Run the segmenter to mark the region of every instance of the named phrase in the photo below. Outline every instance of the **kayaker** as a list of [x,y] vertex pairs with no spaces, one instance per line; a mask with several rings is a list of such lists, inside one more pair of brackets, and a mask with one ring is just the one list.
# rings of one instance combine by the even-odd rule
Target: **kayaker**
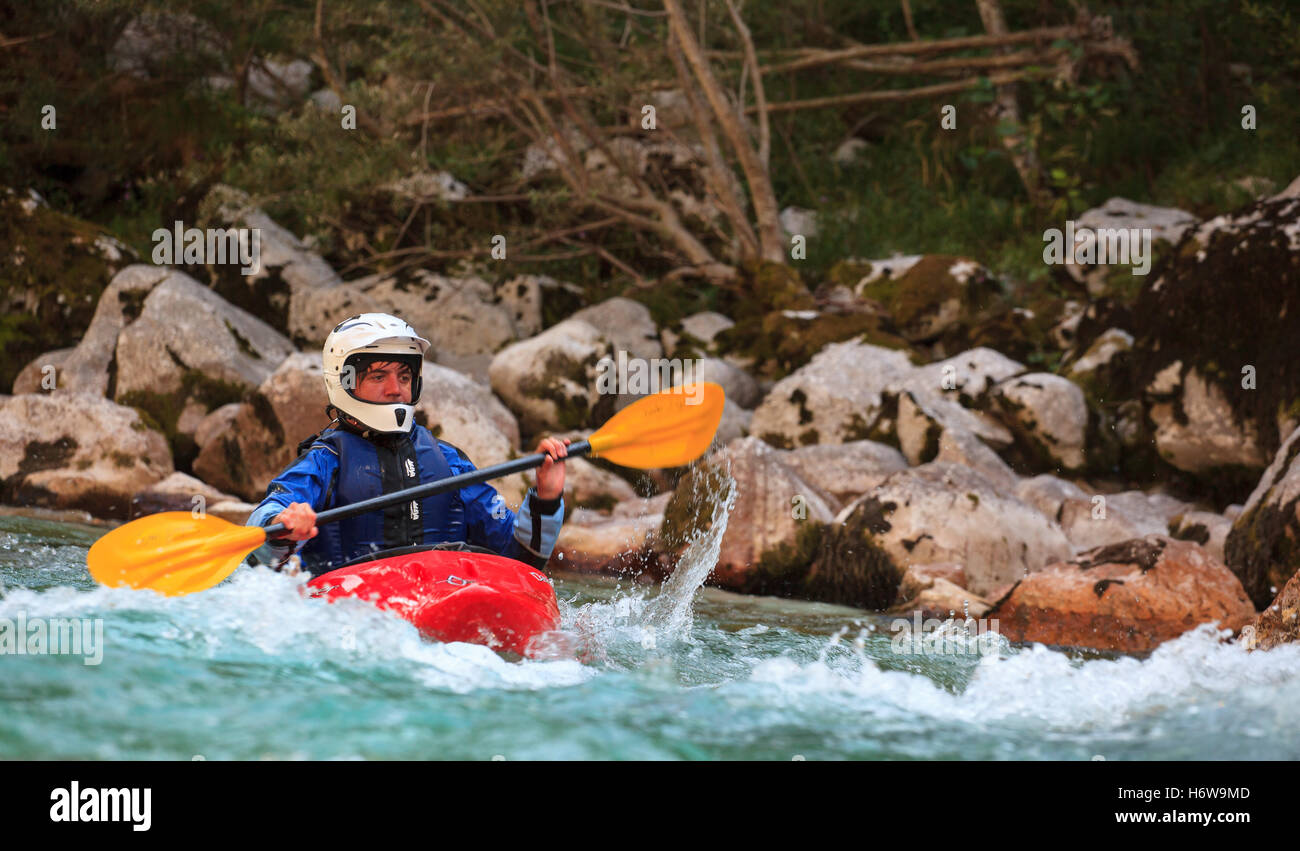
[[465,454],[414,422],[414,403],[420,398],[422,359],[430,344],[403,320],[386,314],[369,313],[351,317],[335,327],[323,345],[323,368],[332,424],[299,445],[299,457],[269,485],[265,497],[248,519],[247,525],[282,523],[291,531],[289,538],[269,541],[252,555],[262,563],[282,566],[296,548],[305,569],[316,575],[375,552],[396,547],[453,542],[470,543],[539,568],[549,560],[563,517],[563,491],[568,440],[542,439],[537,450],[550,456],[536,472],[537,487],[529,490],[518,512],[512,511],[493,487],[482,483],[451,493],[401,503],[317,528],[314,521],[318,512],[476,469]]

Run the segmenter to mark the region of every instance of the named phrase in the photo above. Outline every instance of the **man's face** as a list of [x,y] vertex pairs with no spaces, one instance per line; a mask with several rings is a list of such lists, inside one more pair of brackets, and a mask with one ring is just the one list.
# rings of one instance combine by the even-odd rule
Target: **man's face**
[[374,362],[358,376],[355,395],[364,401],[379,403],[410,403],[412,394],[412,376],[410,366],[395,362]]

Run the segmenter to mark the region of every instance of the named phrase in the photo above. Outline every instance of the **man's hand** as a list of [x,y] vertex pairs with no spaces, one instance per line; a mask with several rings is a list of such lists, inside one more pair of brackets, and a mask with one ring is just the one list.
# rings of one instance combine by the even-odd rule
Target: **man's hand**
[[565,465],[563,460],[567,455],[567,446],[571,442],[569,439],[545,438],[539,444],[536,452],[545,453],[549,456],[537,471],[537,493],[539,498],[548,500],[560,497],[563,491],[565,479]]
[[288,538],[295,541],[307,540],[315,537],[318,533],[318,529],[315,524],[316,514],[310,505],[305,503],[293,503],[276,516],[275,522],[284,524],[289,532]]

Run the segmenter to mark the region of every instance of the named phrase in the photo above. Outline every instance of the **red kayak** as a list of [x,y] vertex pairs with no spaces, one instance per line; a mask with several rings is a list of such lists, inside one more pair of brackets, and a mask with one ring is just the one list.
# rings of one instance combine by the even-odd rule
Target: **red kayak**
[[413,623],[425,637],[442,642],[470,642],[525,656],[529,640],[542,632],[558,629],[560,617],[552,582],[542,573],[514,560],[483,552],[423,547],[411,547],[378,553],[377,558],[324,573],[308,582],[315,595],[331,600],[350,597],[366,600]]

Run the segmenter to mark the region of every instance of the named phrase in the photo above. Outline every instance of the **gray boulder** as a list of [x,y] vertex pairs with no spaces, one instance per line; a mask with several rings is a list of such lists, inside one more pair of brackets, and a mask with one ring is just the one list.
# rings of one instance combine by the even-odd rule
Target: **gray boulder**
[[1107,506],[1104,495],[1098,495],[1085,499],[1069,499],[1063,502],[1057,519],[1060,526],[1077,554],[1099,547],[1112,545],[1143,536],[1143,529],[1150,528],[1147,524],[1132,521],[1125,512],[1116,507]]
[[962,563],[970,591],[985,598],[1033,571],[1069,556],[1072,550],[1062,531],[1035,510],[1013,497],[1001,494],[985,476],[965,466],[939,462],[897,472],[842,510],[835,522],[870,527],[873,541],[886,552],[901,569],[914,564]]
[[250,102],[259,101],[267,105],[278,106],[290,105],[304,99],[310,90],[311,79],[314,68],[313,64],[300,58],[282,62],[274,59],[264,58],[252,64],[249,70],[247,82],[247,98]]
[[836,510],[883,482],[889,475],[907,468],[907,461],[899,451],[888,445],[868,440],[859,440],[837,445],[810,445],[788,451],[780,456],[783,463],[797,473],[800,478],[815,485],[834,500],[833,509]]
[[751,432],[774,445],[785,448],[815,444],[834,444],[869,438],[884,408],[884,393],[893,382],[907,376],[914,368],[905,353],[855,341],[827,345],[809,363],[776,384],[759,405],[751,423]]
[[1138,531],[1140,537],[1154,534],[1168,535],[1171,522],[1179,515],[1195,510],[1195,506],[1163,493],[1133,490],[1117,493],[1102,495],[1106,512],[1120,512]]
[[186,13],[145,13],[133,17],[126,25],[108,52],[108,66],[115,71],[143,79],[160,76],[165,70],[165,63],[181,55],[193,60],[201,59],[218,68],[229,45],[211,25],[194,15]]
[[807,481],[783,462],[786,454],[751,436],[734,441],[680,482],[665,512],[665,522],[658,539],[663,546],[674,549],[683,547],[696,525],[707,520],[727,476],[734,481],[735,500],[710,581],[726,588],[740,589],[765,552],[795,542],[799,529],[808,522],[828,523],[832,518],[832,505],[818,487]]
[[158,266],[135,264],[122,269],[112,280],[100,298],[90,325],[80,341],[58,367],[59,387],[62,392],[106,395],[118,367],[115,354],[119,335],[125,327],[139,316],[145,299],[159,283],[179,273]]
[[992,396],[1010,424],[1035,457],[1067,470],[1081,470],[1085,463],[1085,439],[1088,420],[1087,404],[1082,390],[1067,379],[1048,373],[1032,373],[1000,382],[992,390]]
[[0,409],[0,503],[83,510],[98,517],[124,519],[128,516],[132,495],[172,473],[172,456],[163,435],[146,427],[136,411],[93,394],[25,394],[8,398]]
[[625,298],[616,297],[576,312],[569,319],[585,322],[593,327],[612,343],[615,351],[626,351],[629,357],[654,358],[663,357],[663,348],[658,336],[658,330],[646,305]]
[[583,321],[570,319],[553,326],[537,336],[508,346],[496,354],[491,363],[489,374],[492,389],[519,419],[522,430],[530,434],[545,430],[564,430],[593,425],[593,410],[599,400],[596,385],[599,360],[612,355],[611,342],[593,326]]
[[57,389],[61,381],[60,368],[69,355],[73,352],[74,348],[63,348],[44,353],[29,363],[15,377],[12,390],[13,395],[32,393],[52,392]]
[[686,316],[681,322],[681,328],[682,332],[697,341],[708,349],[713,343],[718,334],[735,325],[734,321],[722,314],[716,312],[706,311]]
[[1176,244],[1188,229],[1194,227],[1199,221],[1195,215],[1182,209],[1143,204],[1119,197],[1112,197],[1099,207],[1091,209],[1081,214],[1077,222],[1079,228],[1098,229],[1105,228],[1151,230],[1153,241],[1163,241],[1170,245]]
[[1110,328],[1095,339],[1081,356],[1070,365],[1068,372],[1070,378],[1076,382],[1090,379],[1111,362],[1115,356],[1132,348],[1134,341],[1133,335],[1119,328]]
[[217,294],[180,272],[173,272],[151,289],[138,318],[121,330],[116,339],[116,400],[132,392],[171,394],[181,390],[186,373],[192,372],[239,387],[257,387],[294,351],[289,340],[259,319],[223,301]]
[[302,352],[284,360],[276,371],[264,380],[245,402],[222,406],[211,413],[196,427],[194,439],[199,448],[192,470],[202,480],[219,489],[255,503],[263,498],[267,486],[297,455],[298,443],[326,426],[329,421],[325,414],[327,400],[319,357]]
[[1155,426],[1155,440],[1157,449],[1163,459],[1178,469],[1195,473],[1228,466],[1263,467],[1268,460],[1256,423],[1238,418],[1221,389],[1205,379],[1194,369],[1183,369],[1182,361],[1175,361],[1156,375],[1146,389],[1149,400],[1148,415]]
[[963,430],[949,428],[942,431],[934,461],[964,465],[982,474],[1001,494],[1014,495],[1020,480],[1010,467],[995,451],[974,435]]
[[1042,474],[1031,478],[1021,479],[1014,492],[1017,499],[1039,511],[1045,517],[1055,522],[1059,521],[1063,504],[1069,500],[1089,501],[1089,494],[1077,485],[1049,474]]
[[222,493],[192,476],[179,472],[175,472],[164,479],[138,492],[132,497],[130,519],[161,512],[174,511],[208,514],[242,526],[256,506],[251,503],[243,502],[236,497]]
[[734,402],[741,408],[752,409],[760,402],[762,395],[757,383],[748,373],[725,361],[717,358],[702,358],[697,365],[694,378],[698,381],[717,383],[724,389],[727,399]]
[[714,439],[715,445],[724,446],[736,439],[747,435],[752,421],[752,412],[742,408],[728,397],[725,401],[722,416]]
[[897,395],[897,418],[894,425],[894,430],[904,454],[913,465],[933,461],[939,449],[940,436],[948,431],[974,436],[998,448],[1011,445],[1012,435],[1005,427],[980,412],[973,412],[937,394],[902,390]]
[[497,297],[501,306],[507,311],[516,335],[520,340],[539,334],[543,327],[542,307],[544,290],[559,287],[559,283],[549,276],[527,275],[520,275],[506,281],[497,288]]
[[1233,526],[1233,521],[1222,515],[1206,511],[1188,511],[1172,517],[1169,524],[1169,533],[1172,537],[1182,540],[1189,540],[1199,544],[1218,561],[1225,562],[1225,546],[1227,537]]
[[349,316],[378,309],[376,305],[344,284],[331,267],[292,233],[275,222],[242,191],[220,184],[212,189],[200,205],[199,219],[202,225],[211,227],[260,229],[260,263],[256,273],[245,277],[236,266],[219,267],[214,289],[229,302],[257,314],[300,346],[317,348],[337,324]]
[[1024,365],[989,348],[977,347],[946,359],[918,367],[906,381],[906,388],[929,395],[939,394],[968,408],[977,406],[991,387],[999,382],[1026,372]]

